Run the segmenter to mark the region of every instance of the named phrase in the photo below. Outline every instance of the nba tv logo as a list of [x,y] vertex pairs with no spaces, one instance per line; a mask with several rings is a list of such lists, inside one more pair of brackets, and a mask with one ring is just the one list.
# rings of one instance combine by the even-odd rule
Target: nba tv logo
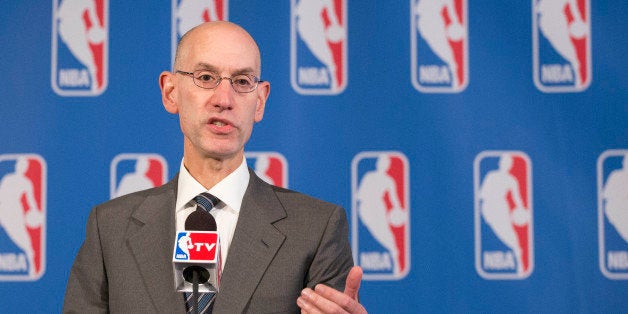
[[347,63],[347,0],[320,1],[316,0],[291,0],[291,83],[293,88],[297,93],[305,95],[332,95],[341,93],[346,87],[348,78]]
[[47,174],[46,163],[41,156],[33,154],[9,154],[0,156],[0,281],[33,281],[38,279],[44,274],[46,257],[46,190]]
[[579,92],[587,89],[592,80],[591,49],[590,0],[532,0],[533,30],[533,51],[534,81],[537,88],[544,92]]
[[273,185],[284,188],[288,188],[288,163],[283,155],[277,152],[246,152],[245,156],[247,160],[247,164],[251,165],[257,176],[264,180],[266,182]]
[[108,75],[108,0],[83,1],[53,0],[52,35],[52,66],[51,82],[53,90],[60,96],[96,96],[102,94],[107,87]]
[[186,261],[193,260],[197,262],[203,261],[208,262],[217,262],[219,241],[217,232],[178,232],[173,261]]
[[597,167],[598,177],[598,223],[599,245],[599,264],[602,274],[610,279],[619,280],[628,280],[628,149],[623,150],[606,150],[598,159]]
[[525,153],[517,151],[484,151],[477,156],[474,162],[475,224],[475,266],[478,273],[483,279],[523,279],[528,277],[533,269],[533,226],[531,161]]
[[[174,63],[177,45],[182,36],[194,27],[206,22],[217,21],[224,21],[228,20],[228,0],[210,0],[206,1],[190,0],[172,0],[171,45],[171,55],[172,63]],[[191,71],[193,70],[185,69]]]
[[411,63],[412,83],[418,91],[426,93],[458,93],[464,90],[468,84],[468,33],[467,10],[467,0],[451,0],[447,1],[435,0],[411,0],[410,6],[411,10]]
[[410,269],[410,236],[409,169],[407,158],[401,152],[362,152],[355,156],[352,162],[352,248],[356,264],[362,266],[364,280],[400,280],[408,274]]
[[138,191],[160,186],[166,182],[168,169],[167,164],[164,158],[157,154],[119,154],[113,160],[110,167],[110,198],[114,198]]

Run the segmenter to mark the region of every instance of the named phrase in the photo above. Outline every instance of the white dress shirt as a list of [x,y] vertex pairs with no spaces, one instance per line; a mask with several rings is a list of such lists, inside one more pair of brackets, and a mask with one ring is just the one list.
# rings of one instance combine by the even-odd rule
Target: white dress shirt
[[242,202],[243,197],[249,182],[250,176],[245,158],[244,157],[241,165],[234,171],[209,190],[209,191],[193,178],[185,167],[183,161],[181,163],[178,180],[178,186],[176,202],[176,232],[185,230],[185,221],[188,215],[196,209],[196,204],[193,198],[202,192],[208,192],[220,199],[220,202],[210,212],[215,218],[220,239],[222,269],[226,263],[229,248],[236,226]]

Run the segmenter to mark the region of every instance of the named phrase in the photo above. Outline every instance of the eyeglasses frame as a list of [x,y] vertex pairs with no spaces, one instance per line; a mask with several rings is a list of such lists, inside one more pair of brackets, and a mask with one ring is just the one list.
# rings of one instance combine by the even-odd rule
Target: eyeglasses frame
[[255,87],[251,90],[246,92],[242,92],[238,91],[234,88],[232,77],[224,77],[220,76],[217,81],[216,86],[210,88],[201,86],[196,82],[196,77],[194,76],[194,72],[201,71],[203,70],[197,70],[193,72],[188,72],[180,70],[176,70],[175,73],[181,74],[192,78],[195,85],[200,88],[209,90],[217,88],[224,78],[230,81],[230,85],[235,92],[239,93],[244,94],[252,92],[257,89],[259,83],[266,82],[255,75],[243,74],[237,74],[240,75],[244,75],[254,79],[255,81]]

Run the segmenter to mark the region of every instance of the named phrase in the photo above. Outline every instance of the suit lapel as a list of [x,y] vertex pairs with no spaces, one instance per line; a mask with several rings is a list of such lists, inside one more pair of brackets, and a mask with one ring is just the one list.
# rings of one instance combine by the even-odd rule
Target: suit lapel
[[184,310],[183,297],[174,290],[172,259],[175,228],[175,216],[174,211],[175,205],[177,180],[176,178],[157,189],[144,200],[132,214],[132,218],[139,222],[137,229],[129,231],[128,238],[128,244],[131,250],[141,277],[155,307],[160,312],[167,312],[172,313]]
[[214,310],[218,312],[237,313],[243,312],[268,266],[286,238],[271,224],[287,216],[281,204],[277,199],[271,186],[266,184],[249,169],[251,176],[243,201],[238,220],[221,280],[220,292],[217,297]]

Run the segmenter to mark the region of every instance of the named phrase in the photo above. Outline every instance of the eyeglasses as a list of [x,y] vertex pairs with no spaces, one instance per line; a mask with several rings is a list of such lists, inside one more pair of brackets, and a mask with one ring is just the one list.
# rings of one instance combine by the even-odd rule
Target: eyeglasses
[[192,72],[186,72],[177,70],[176,73],[192,77],[194,84],[199,87],[206,89],[214,89],[220,84],[223,79],[228,79],[233,89],[233,90],[239,93],[248,93],[254,91],[257,87],[259,82],[264,82],[257,77],[253,75],[241,74],[230,77],[221,77],[216,73],[206,70],[199,70]]

